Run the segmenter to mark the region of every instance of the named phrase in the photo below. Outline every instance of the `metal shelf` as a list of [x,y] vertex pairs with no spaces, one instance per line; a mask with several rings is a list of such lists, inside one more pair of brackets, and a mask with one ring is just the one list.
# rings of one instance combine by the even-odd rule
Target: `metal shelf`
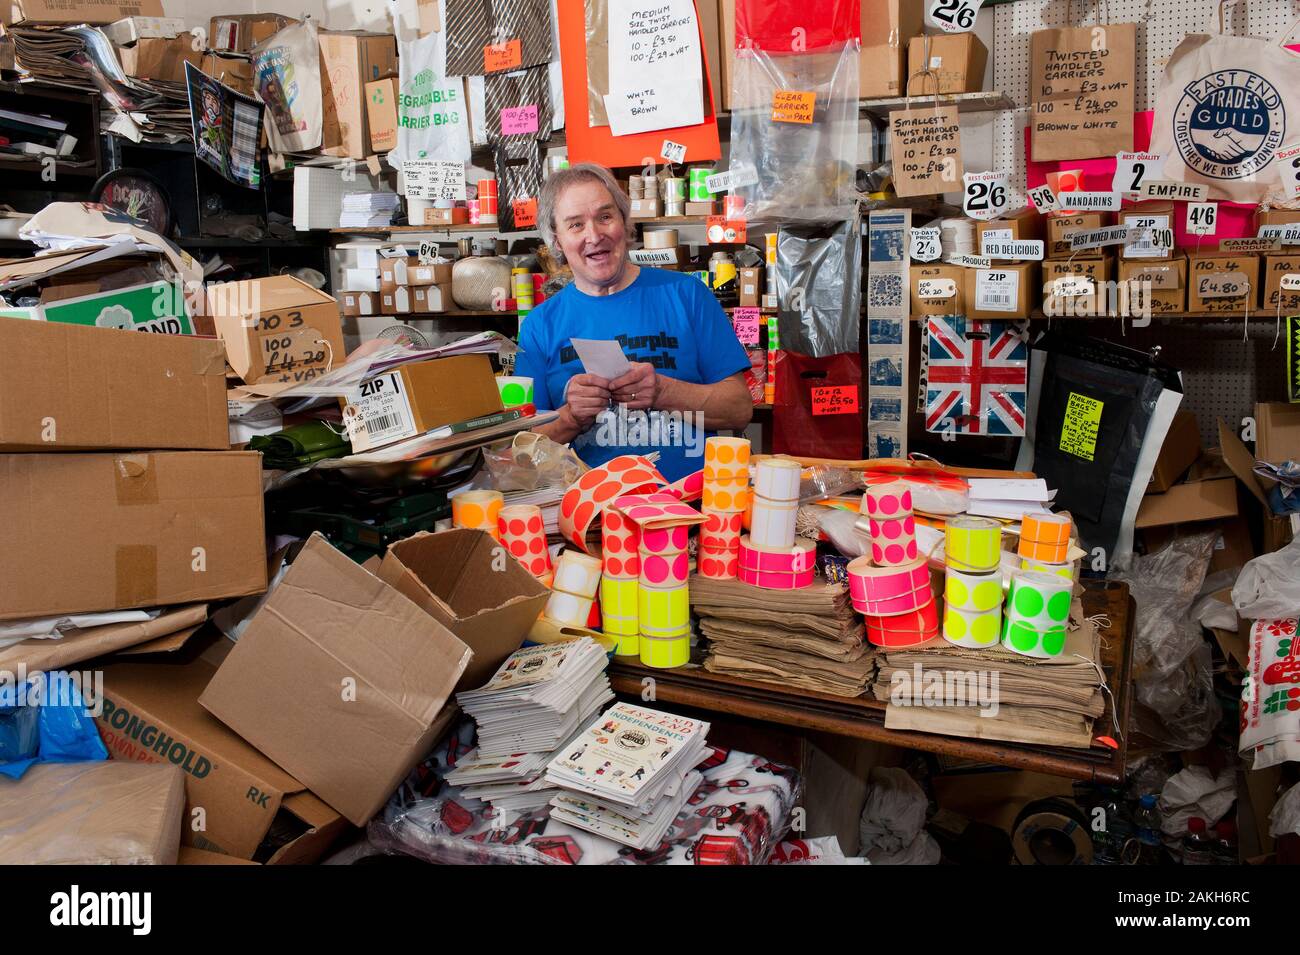
[[936,106],[955,105],[960,113],[979,112],[992,112],[1017,109],[1016,104],[1002,92],[992,91],[966,93],[870,99],[860,101],[861,111],[886,121],[890,112],[905,108],[915,109]]

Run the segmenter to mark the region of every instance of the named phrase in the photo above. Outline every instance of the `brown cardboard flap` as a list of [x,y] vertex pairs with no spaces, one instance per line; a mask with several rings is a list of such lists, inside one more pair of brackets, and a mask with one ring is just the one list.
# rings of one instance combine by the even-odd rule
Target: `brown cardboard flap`
[[1229,430],[1223,421],[1219,419],[1218,426],[1220,447],[1225,462],[1235,476],[1264,507],[1267,513],[1271,512],[1264,489],[1258,477],[1254,472],[1255,458],[1233,431]]
[[112,624],[78,631],[56,640],[32,639],[0,650],[0,669],[13,671],[24,665],[29,672],[61,669],[92,658],[139,645],[144,646],[158,639],[165,641],[173,630],[178,634],[191,634],[207,618],[207,604],[198,604],[170,609],[153,619],[136,623]]
[[146,642],[117,652],[119,656],[127,656],[168,652],[172,652],[184,646],[192,635],[198,630],[200,626],[194,626],[170,635]]
[[1257,451],[1259,460],[1277,464],[1290,460],[1300,460],[1300,406],[1279,402],[1256,404],[1257,436]]
[[178,864],[183,866],[188,865],[258,865],[253,861],[189,846],[180,846]]
[[1228,477],[1175,485],[1163,493],[1143,496],[1135,523],[1137,529],[1228,518],[1237,515],[1236,482]]

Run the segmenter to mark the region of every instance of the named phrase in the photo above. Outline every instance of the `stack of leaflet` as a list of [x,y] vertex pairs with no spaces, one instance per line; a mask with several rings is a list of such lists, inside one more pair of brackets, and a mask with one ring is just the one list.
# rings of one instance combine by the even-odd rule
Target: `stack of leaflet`
[[346,228],[382,227],[390,225],[399,203],[399,197],[395,192],[359,192],[349,193],[343,196],[339,227]]
[[545,780],[563,789],[551,801],[551,818],[639,849],[657,845],[702,781],[701,774],[695,770],[705,754],[708,723],[621,702],[599,716],[546,766]]
[[558,790],[544,779],[543,772],[551,754],[513,754],[504,758],[481,758],[477,749],[460,759],[455,768],[447,776],[447,781],[453,785],[463,787],[463,795],[490,803],[495,807],[506,811],[522,812],[545,807]]
[[588,636],[577,640],[541,646],[526,647],[512,654],[483,688],[457,693],[457,702],[478,724],[478,758],[483,759],[508,757],[512,754],[551,753],[570,737],[613,697],[604,670],[608,659],[603,648]]

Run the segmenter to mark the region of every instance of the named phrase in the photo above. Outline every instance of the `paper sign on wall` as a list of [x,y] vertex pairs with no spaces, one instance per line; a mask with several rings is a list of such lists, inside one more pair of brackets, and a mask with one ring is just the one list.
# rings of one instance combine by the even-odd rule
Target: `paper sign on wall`
[[1136,23],[1113,24],[1040,30],[1032,34],[1030,85],[1032,111],[1030,119],[1032,159],[1036,162],[1083,159],[1113,156],[1118,152],[1133,149],[1133,119],[1135,108]]
[[895,191],[901,197],[939,194],[959,190],[963,176],[959,116],[956,106],[943,106],[935,109],[901,110],[890,113],[890,129]]
[[734,309],[732,313],[732,321],[738,340],[744,345],[757,345],[759,341],[760,310],[755,307],[740,307]]
[[1071,392],[1068,399],[1061,429],[1060,450],[1088,461],[1094,460],[1101,417],[1104,406],[1102,401]]
[[804,124],[813,123],[816,96],[815,92],[784,90],[776,90],[773,95],[771,121]]
[[811,388],[812,402],[811,412],[815,416],[845,414],[855,414],[859,412],[858,395],[858,387],[853,385],[815,387]]
[[608,6],[608,59],[609,93],[604,97],[612,134],[616,136],[694,125],[703,122],[703,70],[699,28],[693,0],[628,0]]

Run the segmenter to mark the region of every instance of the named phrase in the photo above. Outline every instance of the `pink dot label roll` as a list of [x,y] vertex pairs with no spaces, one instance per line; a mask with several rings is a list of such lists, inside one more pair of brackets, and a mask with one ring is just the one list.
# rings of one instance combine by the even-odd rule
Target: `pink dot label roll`
[[499,541],[535,577],[539,578],[553,570],[547,547],[543,518],[540,507],[533,505],[515,505],[501,508],[498,518]]
[[911,514],[913,509],[911,492],[906,483],[901,481],[895,481],[870,487],[866,490],[861,507],[861,512],[872,518],[897,518]]
[[933,601],[928,565],[922,560],[897,567],[878,567],[864,557],[859,557],[849,563],[846,569],[848,577],[851,600],[855,608],[865,616],[890,616],[914,612]]
[[639,554],[640,532],[637,524],[616,510],[607,508],[601,516],[602,526],[602,554],[604,575],[616,579],[636,579],[640,572],[640,559]]
[[706,522],[701,528],[699,542],[701,549],[718,550],[737,550],[742,532],[743,516],[740,512],[705,512]]
[[868,518],[869,530],[872,543],[872,563],[883,566],[896,566],[915,561],[919,555],[915,537],[915,518],[908,512],[903,518]]
[[766,589],[781,590],[801,589],[813,585],[816,551],[816,545],[808,541],[796,541],[792,547],[784,549],[764,549],[755,544],[749,536],[743,536],[740,543],[737,577],[743,582]]
[[689,576],[689,558],[686,552],[664,555],[643,552],[641,554],[641,564],[640,583],[643,588],[669,589],[685,585]]
[[739,568],[739,542],[735,549],[712,549],[701,546],[697,559],[697,568],[700,576],[715,579],[737,579]]
[[655,554],[667,556],[686,551],[689,540],[689,525],[678,525],[664,528],[642,530],[640,538],[640,550],[643,556],[647,554]]

